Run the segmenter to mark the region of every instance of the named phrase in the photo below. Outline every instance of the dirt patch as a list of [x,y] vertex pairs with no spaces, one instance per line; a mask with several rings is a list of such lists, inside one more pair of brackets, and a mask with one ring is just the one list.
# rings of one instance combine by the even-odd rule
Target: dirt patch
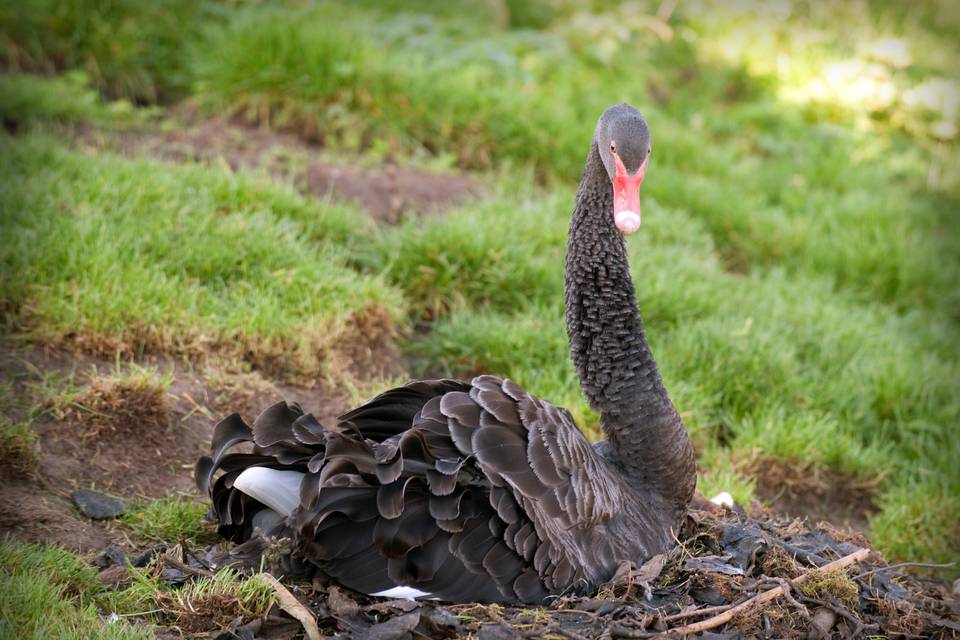
[[300,193],[320,198],[331,198],[360,204],[374,219],[390,224],[398,222],[404,215],[437,213],[480,195],[483,191],[478,181],[464,174],[434,172],[389,162],[375,168],[334,163],[323,156],[321,148],[304,142],[292,134],[261,128],[245,126],[226,119],[200,119],[182,109],[176,116],[179,122],[171,128],[112,131],[105,131],[83,126],[76,131],[81,144],[110,149],[130,156],[147,155],[173,161],[189,161],[219,164],[234,170],[247,169],[264,170],[279,180],[291,183]]
[[232,371],[228,369],[208,368],[203,373],[202,387],[198,388],[197,406],[210,408],[203,412],[216,421],[233,413],[239,413],[250,425],[260,412],[281,400],[298,403],[306,411],[312,413],[322,422],[332,424],[335,418],[351,408],[350,394],[341,387],[325,383],[310,387],[299,387],[268,380],[256,371]]
[[169,394],[165,385],[145,374],[136,374],[117,377],[98,375],[98,368],[72,375],[72,384],[80,385],[78,391],[67,391],[52,400],[55,408],[33,424],[40,438],[42,454],[39,472],[55,486],[73,489],[90,487],[127,497],[141,496],[158,497],[177,491],[190,491],[189,475],[185,470],[203,450],[203,444],[211,434],[209,422],[190,412],[177,397]]
[[90,552],[101,548],[111,541],[112,536],[102,527],[80,516],[66,498],[48,489],[36,485],[3,483],[0,488],[0,535],[9,535],[15,539],[26,542],[57,545],[80,552]]
[[79,439],[132,437],[143,443],[164,440],[163,432],[169,425],[169,410],[166,394],[166,386],[158,376],[147,369],[119,376],[94,376],[83,390],[70,398],[59,411],[57,417],[74,424],[77,428],[75,432]]
[[206,391],[205,404],[211,407],[216,414],[225,416],[235,412],[241,414],[248,423],[257,412],[263,409],[261,405],[264,398],[275,397],[282,397],[281,391],[257,371],[243,372],[234,372],[218,368],[210,368],[205,371]]
[[867,481],[854,476],[806,462],[773,458],[762,458],[750,462],[742,468],[743,472],[755,478],[758,497],[772,510],[791,516],[808,518],[813,522],[823,522],[864,531],[868,526],[869,516],[876,511],[874,500],[879,479]]
[[354,380],[375,379],[400,375],[405,372],[405,362],[395,342],[397,334],[396,326],[388,311],[380,306],[372,305],[352,313],[347,320],[345,329],[341,332],[333,346],[333,355],[330,359],[334,367],[340,369],[334,375],[334,379],[350,378]]

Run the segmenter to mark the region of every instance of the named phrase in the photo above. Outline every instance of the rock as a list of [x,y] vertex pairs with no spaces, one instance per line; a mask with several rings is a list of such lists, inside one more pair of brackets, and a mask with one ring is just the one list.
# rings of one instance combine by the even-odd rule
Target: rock
[[515,631],[509,626],[502,623],[494,623],[490,624],[485,624],[480,627],[477,636],[478,640],[513,640],[517,637]]
[[160,544],[154,545],[142,553],[136,556],[130,558],[130,563],[133,567],[142,568],[146,566],[160,553],[167,551],[169,545],[162,543]]
[[71,493],[71,498],[83,515],[94,520],[102,520],[115,518],[124,513],[126,506],[124,502],[118,498],[92,490],[81,489]]
[[809,640],[818,640],[822,638],[827,639],[831,638],[831,631],[836,621],[836,614],[830,609],[823,607],[818,607],[814,612],[811,621],[810,629],[808,635]]
[[98,553],[91,562],[99,568],[105,568],[116,565],[125,565],[127,561],[126,555],[123,549],[119,546],[114,544],[110,544]]
[[132,582],[132,578],[127,567],[122,565],[115,565],[105,569],[98,574],[97,579],[102,584],[114,588],[114,589],[127,586]]

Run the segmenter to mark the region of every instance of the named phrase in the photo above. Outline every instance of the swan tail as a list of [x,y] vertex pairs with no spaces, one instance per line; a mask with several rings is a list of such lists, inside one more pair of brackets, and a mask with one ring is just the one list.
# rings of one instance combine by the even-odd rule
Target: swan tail
[[306,474],[298,471],[273,469],[268,467],[248,467],[234,480],[234,488],[264,505],[277,514],[288,518],[299,505],[300,487],[302,481]]
[[[305,414],[298,405],[279,402],[261,413],[250,428],[238,414],[230,415],[215,426],[210,455],[202,457],[196,465],[195,476],[198,489],[211,498],[211,518],[217,523],[219,535],[236,542],[244,542],[257,533],[289,533],[288,520],[299,506],[301,486],[308,473],[308,462],[316,456],[323,459],[326,437],[323,426],[310,414]],[[252,453],[231,451],[235,446],[252,443]]]

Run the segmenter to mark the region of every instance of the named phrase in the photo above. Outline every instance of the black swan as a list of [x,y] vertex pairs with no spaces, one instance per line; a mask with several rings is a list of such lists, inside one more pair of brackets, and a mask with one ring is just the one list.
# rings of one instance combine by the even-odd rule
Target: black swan
[[[650,151],[650,134],[643,116],[627,103],[608,108],[599,119],[580,184],[569,234],[565,275],[566,321],[571,354],[590,405],[600,412],[605,441],[591,445],[567,412],[530,394],[511,381],[484,374],[468,382],[448,379],[415,381],[385,392],[339,418],[335,427],[324,426],[296,405],[281,402],[265,410],[250,429],[236,413],[217,424],[210,457],[201,458],[196,469],[198,487],[210,495],[221,535],[264,553],[270,540],[289,539],[282,557],[288,568],[324,575],[350,588],[372,595],[427,596],[449,601],[537,603],[554,594],[585,593],[609,579],[622,560],[639,562],[670,548],[694,490],[696,476],[693,450],[685,429],[663,385],[645,337],[629,272],[625,238],[640,226],[638,194]],[[227,453],[236,444],[253,441],[253,453]]]

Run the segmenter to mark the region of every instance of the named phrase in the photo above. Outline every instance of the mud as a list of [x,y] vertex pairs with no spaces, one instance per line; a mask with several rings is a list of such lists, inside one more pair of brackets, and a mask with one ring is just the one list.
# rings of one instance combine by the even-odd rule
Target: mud
[[756,479],[757,495],[770,508],[776,512],[792,516],[809,518],[813,523],[822,521],[857,530],[867,530],[870,515],[876,511],[874,500],[881,478],[867,480],[837,471],[819,467],[809,463],[767,458],[745,465],[747,473]]
[[287,182],[303,194],[323,199],[329,198],[359,204],[374,220],[394,225],[407,215],[437,214],[482,194],[483,188],[477,180],[465,174],[436,172],[391,162],[370,166],[336,163],[320,147],[309,144],[289,133],[242,125],[226,119],[198,119],[183,109],[167,127],[108,131],[85,125],[75,130],[79,144],[110,149],[129,156],[150,156],[172,161],[202,162],[225,167],[231,170],[263,170],[277,180]]

